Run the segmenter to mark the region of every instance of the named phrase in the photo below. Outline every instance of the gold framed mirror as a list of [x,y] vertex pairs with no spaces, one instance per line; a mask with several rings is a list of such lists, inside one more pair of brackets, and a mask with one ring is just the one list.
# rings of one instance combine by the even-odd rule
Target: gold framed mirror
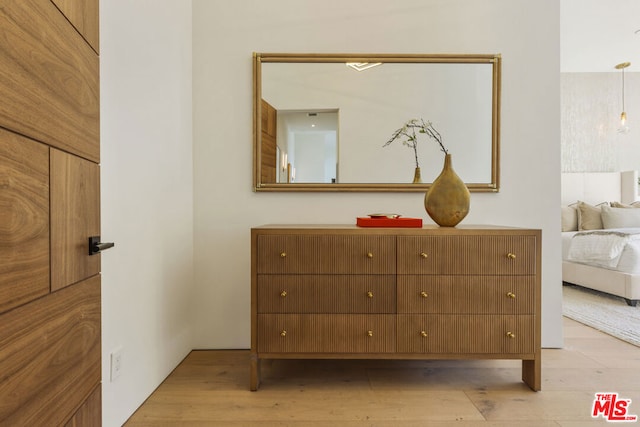
[[[385,146],[395,131],[412,119],[422,119],[429,123],[442,135],[442,140],[452,157],[454,168],[471,192],[499,192],[501,64],[500,54],[328,54],[254,53],[253,63],[254,155],[254,191],[352,191],[425,192],[441,171],[444,157],[436,142],[419,133],[416,149],[407,148],[399,139]],[[421,169],[421,182],[413,183],[416,165]]]

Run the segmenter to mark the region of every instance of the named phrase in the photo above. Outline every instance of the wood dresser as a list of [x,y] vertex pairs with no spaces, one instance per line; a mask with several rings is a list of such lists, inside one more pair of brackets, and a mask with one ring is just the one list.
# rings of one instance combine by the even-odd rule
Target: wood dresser
[[421,228],[361,228],[354,225],[267,225],[251,229],[252,248],[251,263],[252,278],[250,388],[255,391],[260,385],[260,360],[282,358],[333,359],[522,359],[522,380],[533,390],[541,390],[541,355],[540,344],[541,230],[488,226],[459,226],[455,228],[428,226]]

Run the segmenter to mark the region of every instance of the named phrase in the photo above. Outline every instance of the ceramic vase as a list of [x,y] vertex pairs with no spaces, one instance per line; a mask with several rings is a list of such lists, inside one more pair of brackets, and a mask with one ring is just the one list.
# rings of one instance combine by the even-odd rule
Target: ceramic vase
[[446,153],[443,170],[430,187],[425,196],[425,208],[428,214],[439,226],[446,227],[455,227],[468,214],[470,205],[470,194],[468,189],[464,183],[454,171],[452,165],[451,155]]

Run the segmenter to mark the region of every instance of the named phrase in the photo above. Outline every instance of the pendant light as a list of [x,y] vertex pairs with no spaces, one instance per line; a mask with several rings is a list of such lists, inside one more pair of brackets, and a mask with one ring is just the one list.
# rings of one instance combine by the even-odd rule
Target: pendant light
[[615,68],[622,71],[622,111],[620,117],[620,126],[617,131],[620,133],[626,133],[629,131],[629,127],[626,125],[627,119],[627,115],[625,109],[625,85],[624,70],[631,65],[630,62],[622,62],[624,63],[616,64]]

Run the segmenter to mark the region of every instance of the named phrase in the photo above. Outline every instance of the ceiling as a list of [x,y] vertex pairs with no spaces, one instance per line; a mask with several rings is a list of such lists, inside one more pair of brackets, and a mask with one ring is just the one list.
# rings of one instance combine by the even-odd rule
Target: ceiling
[[560,51],[561,63],[561,72],[615,72],[615,65],[627,61],[632,63],[627,72],[640,72],[640,23],[640,0],[561,0],[560,29],[561,47]]

